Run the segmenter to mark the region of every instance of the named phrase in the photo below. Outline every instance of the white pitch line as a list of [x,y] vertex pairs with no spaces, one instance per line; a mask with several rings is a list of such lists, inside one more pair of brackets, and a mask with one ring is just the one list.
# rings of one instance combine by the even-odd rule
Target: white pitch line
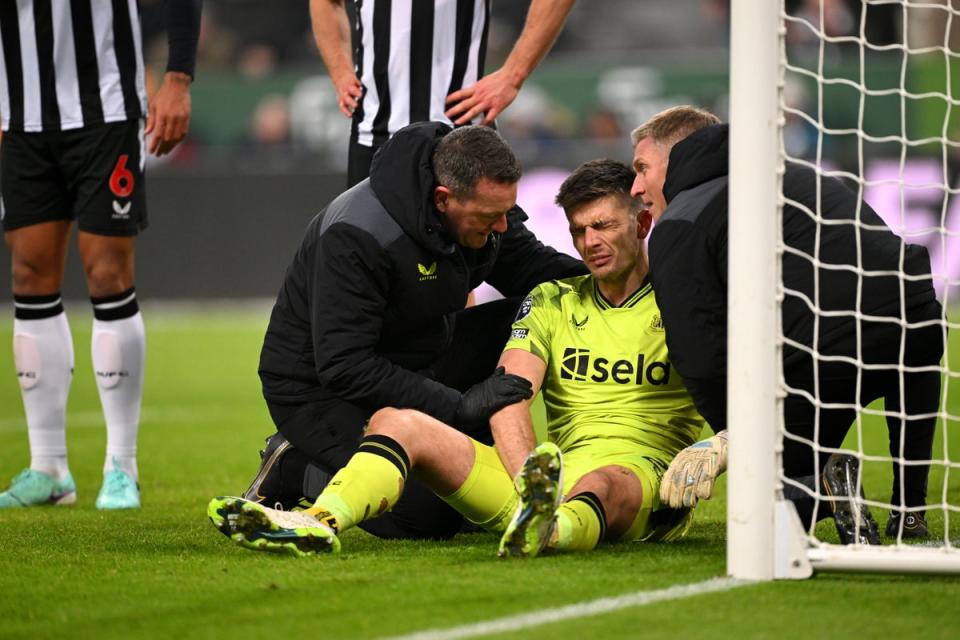
[[689,597],[714,592],[723,591],[753,583],[748,581],[731,578],[713,578],[702,582],[673,586],[665,589],[637,592],[570,605],[488,620],[462,626],[421,631],[406,635],[391,637],[386,640],[450,640],[515,631],[571,619],[598,615],[627,608],[641,606],[664,601]]

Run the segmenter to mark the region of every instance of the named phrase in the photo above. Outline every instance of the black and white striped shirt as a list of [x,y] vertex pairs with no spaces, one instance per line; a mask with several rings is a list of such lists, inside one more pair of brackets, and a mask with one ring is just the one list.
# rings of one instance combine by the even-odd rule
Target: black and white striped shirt
[[483,74],[489,19],[490,0],[355,0],[356,17],[352,42],[359,43],[354,55],[364,94],[354,115],[352,138],[364,146],[378,146],[397,130],[413,122],[431,120],[451,123],[444,114],[446,95],[476,82]]
[[3,130],[32,132],[65,130],[98,124],[141,118],[146,115],[146,98],[139,15],[137,0],[0,0],[0,109]]

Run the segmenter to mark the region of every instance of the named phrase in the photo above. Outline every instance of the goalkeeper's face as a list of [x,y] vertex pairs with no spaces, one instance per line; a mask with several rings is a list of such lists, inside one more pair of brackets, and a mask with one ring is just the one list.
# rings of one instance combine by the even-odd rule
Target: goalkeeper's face
[[591,274],[597,281],[604,282],[624,281],[635,271],[641,276],[646,264],[643,241],[650,229],[651,219],[646,211],[638,213],[627,198],[614,195],[608,195],[574,209],[568,216],[573,243]]
[[669,156],[669,149],[658,144],[648,137],[639,141],[635,148],[633,162],[633,167],[636,175],[630,195],[641,199],[644,207],[649,211],[654,221],[658,221],[666,208],[666,204],[663,189]]

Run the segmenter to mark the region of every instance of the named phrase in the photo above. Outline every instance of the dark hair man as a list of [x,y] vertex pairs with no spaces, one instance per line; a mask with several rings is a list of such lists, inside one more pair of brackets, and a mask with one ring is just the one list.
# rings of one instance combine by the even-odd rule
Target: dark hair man
[[[488,419],[498,408],[529,396],[529,383],[494,368],[519,300],[504,300],[464,310],[468,292],[485,280],[508,296],[520,296],[544,280],[583,273],[583,264],[540,243],[523,225],[526,216],[515,204],[521,166],[503,139],[494,130],[476,125],[457,129],[435,122],[410,125],[397,133],[374,159],[371,177],[340,195],[311,222],[281,287],[264,340],[259,370],[268,407],[279,432],[264,451],[262,468],[244,497],[270,505],[294,506],[302,497],[304,472],[308,461],[327,473],[335,473],[353,456],[369,417],[383,407],[416,408],[483,441],[490,441]],[[413,481],[395,510],[364,525],[368,531],[384,537],[445,537],[458,532],[463,518],[425,488]]]
[[[940,375],[935,369],[943,353],[942,309],[935,297],[926,249],[906,244],[886,227],[881,218],[838,180],[817,175],[812,169],[788,163],[783,180],[783,239],[788,249],[781,260],[785,297],[782,307],[783,369],[788,390],[783,409],[787,436],[782,441],[786,496],[794,501],[802,520],[808,525],[815,516],[809,490],[822,481],[827,494],[852,496],[855,490],[844,478],[857,478],[857,458],[814,453],[806,442],[817,440],[822,447],[839,448],[859,408],[878,398],[885,398],[891,455],[899,459],[902,439],[903,455],[909,462],[930,459],[940,387]],[[699,497],[710,497],[715,478],[726,466],[726,431],[728,160],[728,128],[710,113],[683,105],[661,112],[633,132],[635,181],[633,193],[643,199],[656,223],[650,244],[651,275],[661,308],[671,356],[700,410],[717,435],[677,455],[661,486],[662,498],[671,505],[693,506]],[[895,464],[891,504],[908,509],[892,513],[886,534],[920,538],[928,534],[922,511],[926,497],[928,464]],[[868,511],[843,500],[829,501],[842,542],[880,543],[876,525]],[[859,358],[867,365],[900,364],[900,341],[904,341],[903,365],[932,369],[902,372],[861,367],[834,359],[814,361],[810,351],[815,344],[820,355]],[[846,312],[816,317],[807,300],[816,300],[822,310]],[[900,317],[910,325],[904,332],[899,323],[875,321],[868,317]],[[826,221],[849,224],[817,224],[801,207],[820,213]],[[862,264],[863,276],[830,266]],[[902,269],[909,278],[874,274]],[[819,257],[819,267],[796,253]],[[805,394],[820,400],[820,406],[807,400]],[[895,415],[902,410],[908,416],[903,421]],[[868,318],[855,318],[855,309]],[[844,403],[851,408],[831,408]]]

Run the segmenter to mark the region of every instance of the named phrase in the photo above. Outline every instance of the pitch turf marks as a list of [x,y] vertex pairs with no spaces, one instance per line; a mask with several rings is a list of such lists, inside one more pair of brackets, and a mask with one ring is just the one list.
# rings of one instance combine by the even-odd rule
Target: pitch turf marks
[[450,640],[502,633],[511,632],[570,619],[580,618],[603,614],[631,607],[644,606],[649,604],[727,590],[754,583],[749,581],[726,578],[713,578],[706,581],[651,591],[642,591],[570,605],[488,620],[470,624],[442,629],[431,629],[400,636],[391,637],[385,640]]

